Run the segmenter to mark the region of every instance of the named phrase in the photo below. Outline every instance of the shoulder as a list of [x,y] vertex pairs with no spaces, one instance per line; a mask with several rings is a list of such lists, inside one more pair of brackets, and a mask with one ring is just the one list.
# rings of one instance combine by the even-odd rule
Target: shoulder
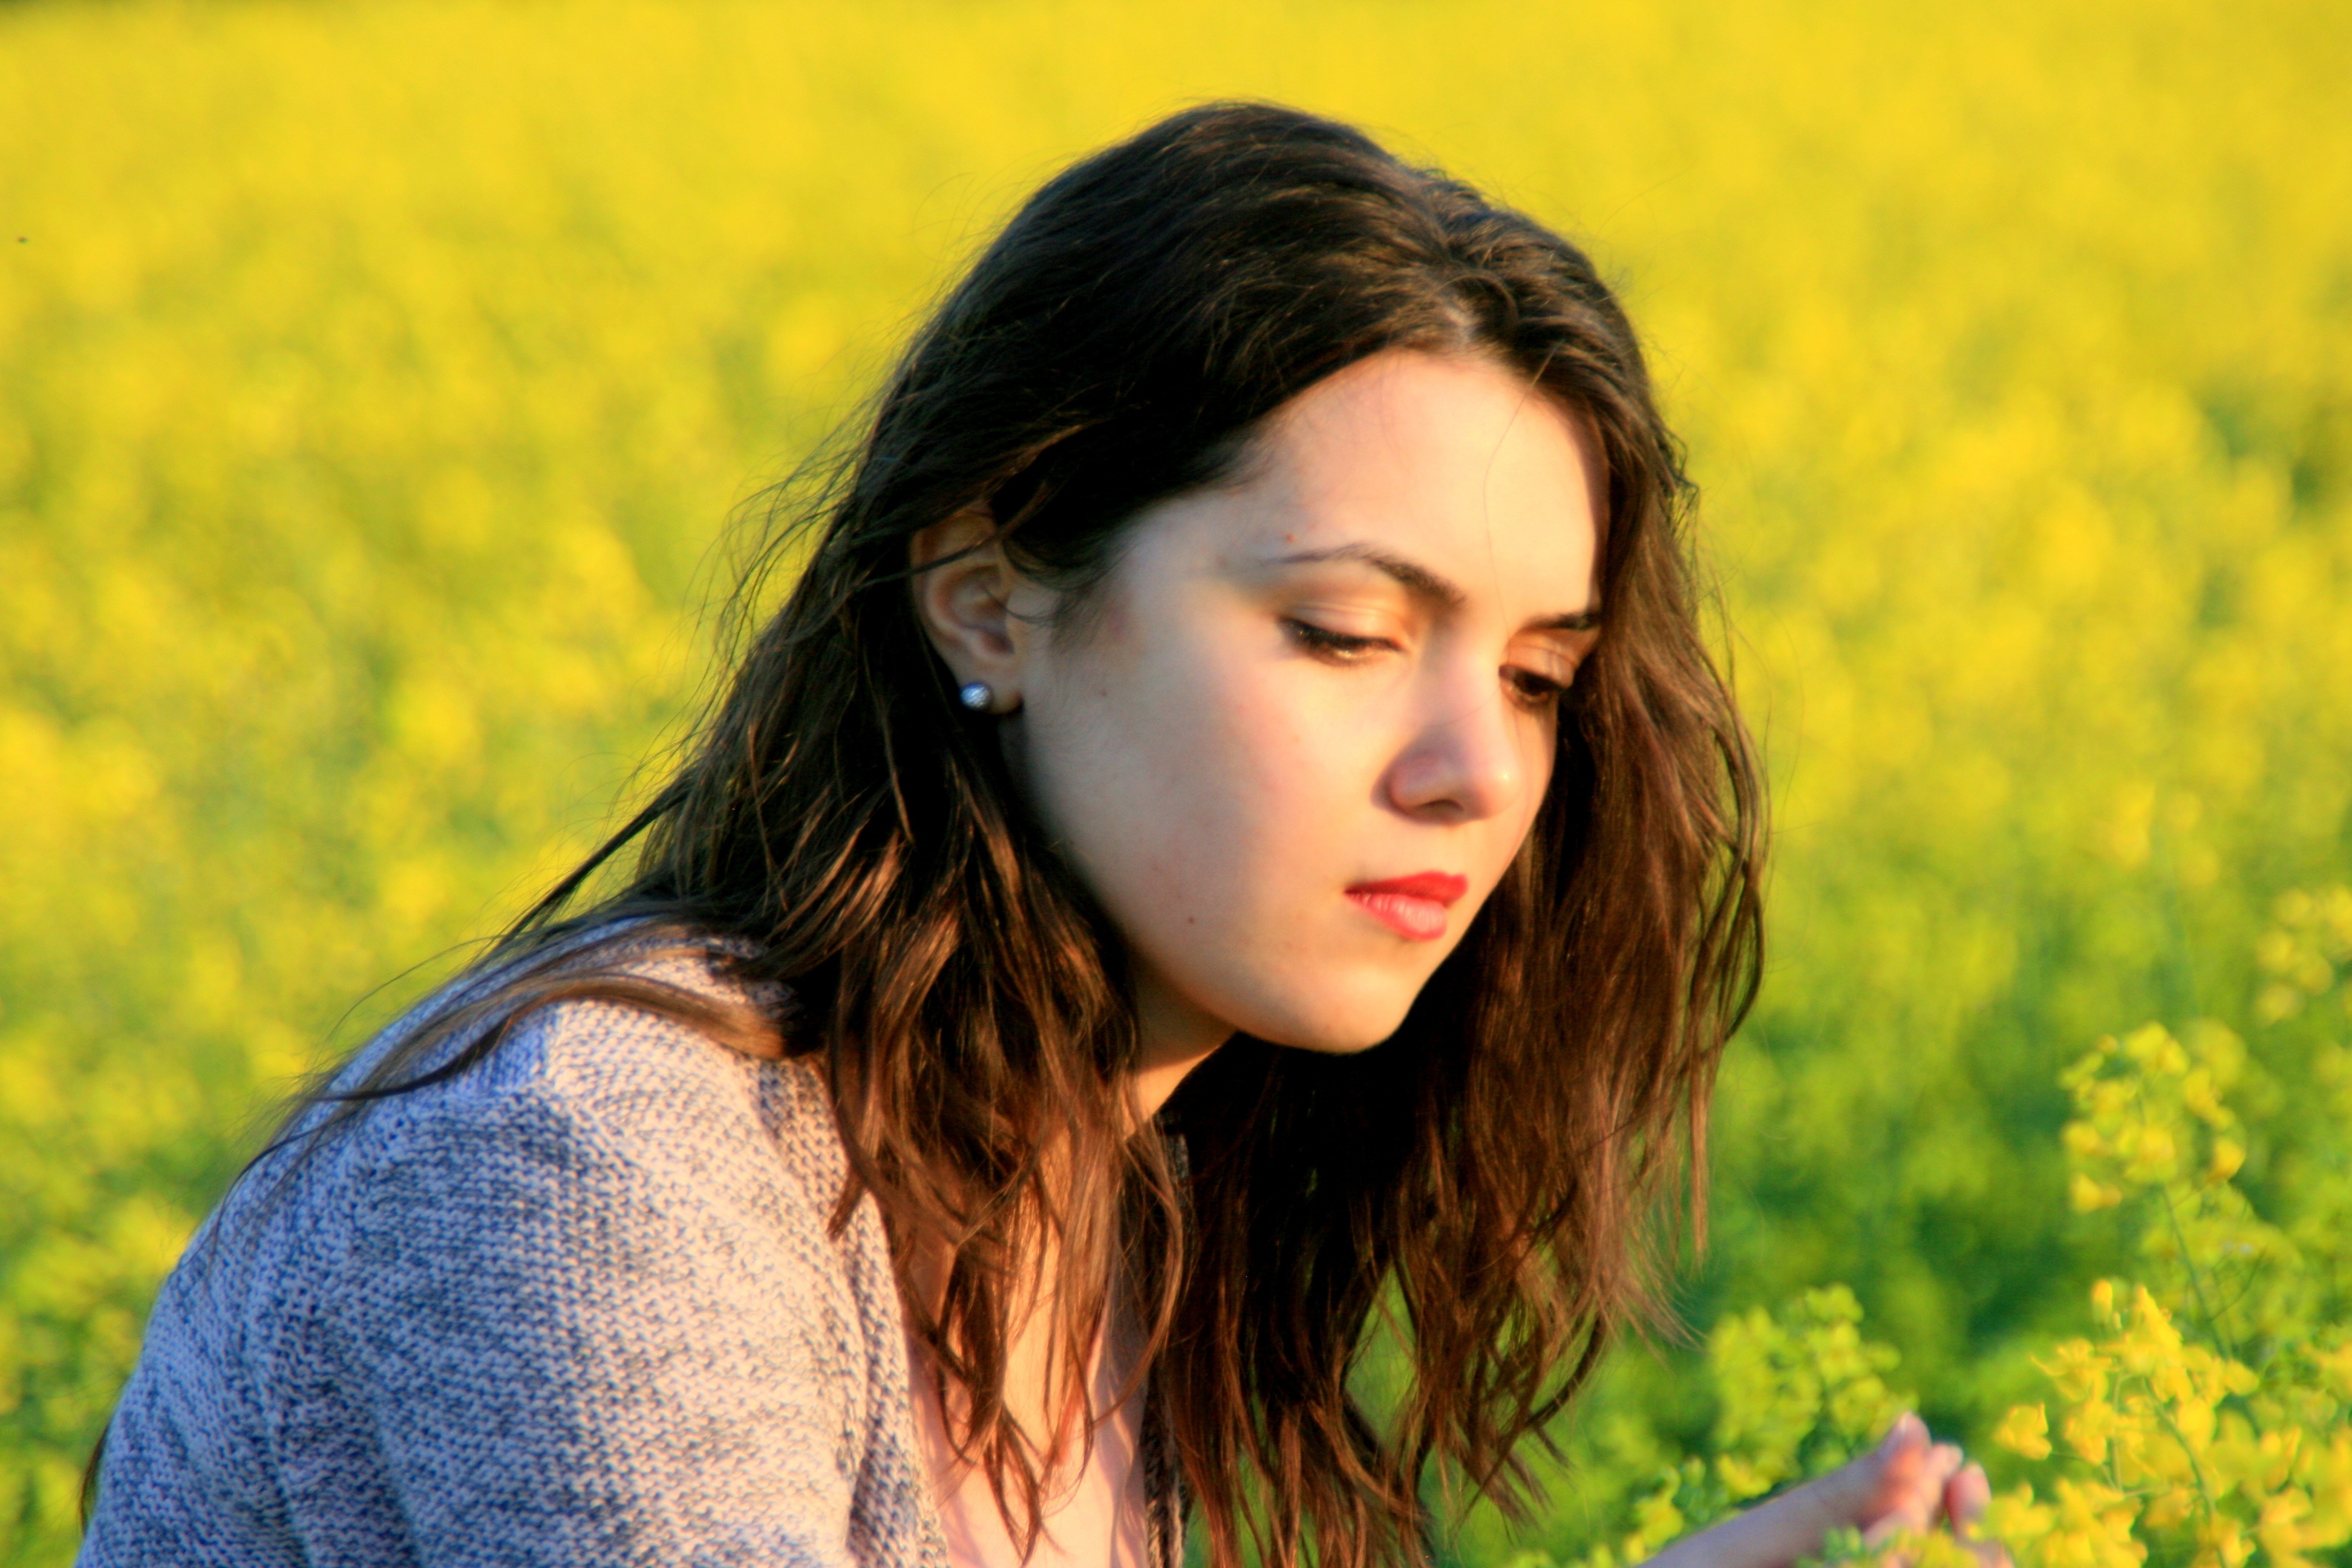
[[[530,1009],[473,1069],[375,1102],[345,1127],[275,1154],[236,1189],[165,1285],[110,1442],[107,1486],[123,1500],[195,1496],[259,1520],[409,1475],[418,1494],[521,1510],[534,1476],[621,1476],[650,1499],[711,1495],[712,1516],[835,1520],[897,1414],[905,1359],[887,1241],[871,1199],[836,1233],[830,1225],[846,1165],[822,1079],[813,1063],[749,1058],[682,1019],[624,1001],[573,997]],[[672,943],[610,953],[622,972],[729,1000],[726,963]],[[585,1518],[580,1499],[539,1499],[548,1520]]]
[[[730,1047],[705,1022],[710,1016],[773,1017],[790,1006],[780,988],[736,979],[731,963],[743,950],[723,941],[656,931],[599,946],[584,962],[568,955],[543,977],[557,988],[552,1000],[528,983],[489,1018],[504,1024],[498,1044],[464,1072],[379,1100],[330,1141],[350,1141],[327,1162],[331,1185],[380,1189],[425,1185],[451,1195],[517,1183],[559,1187],[567,1205],[628,1194],[691,1207],[752,1205],[778,1230],[798,1232],[836,1203],[847,1168],[826,1088],[814,1061],[756,1057]],[[400,1079],[424,1078],[488,1022],[402,1067]],[[449,988],[451,1003],[494,994],[502,978],[497,972]]]
[[[473,1069],[383,1100],[289,1163],[225,1268],[178,1271],[119,1422],[108,1487],[220,1490],[215,1475],[256,1493],[253,1509],[300,1512],[395,1494],[419,1539],[470,1542],[494,1518],[520,1561],[605,1561],[578,1537],[607,1529],[672,1542],[681,1561],[713,1530],[735,1543],[766,1540],[784,1560],[835,1562],[875,1473],[908,1489],[904,1347],[887,1242],[871,1199],[836,1233],[830,1225],[845,1164],[821,1077],[811,1062],[751,1059],[674,1016],[625,1001],[575,996],[533,1007]],[[724,999],[727,965],[676,945],[608,954],[624,973]]]
[[[496,1390],[515,1429],[619,1431],[615,1411],[637,1408],[638,1436],[702,1447],[717,1412],[766,1431],[780,1421],[827,1456],[854,1456],[874,1411],[870,1390],[877,1363],[903,1357],[887,1239],[870,1199],[838,1234],[830,1225],[847,1167],[822,1077],[813,1061],[758,1059],[729,1047],[686,1018],[635,1001],[591,995],[531,1007],[471,1070],[373,1105],[320,1168],[325,1184],[307,1203],[322,1239],[310,1267],[287,1272],[284,1350],[331,1360],[348,1383],[378,1390],[384,1411],[431,1409],[442,1388]],[[726,952],[667,936],[598,954],[595,973],[618,973],[722,1005],[775,1006],[731,977]]]
[[[551,1290],[602,1268],[652,1267],[801,1300],[830,1317],[856,1311],[887,1251],[870,1199],[838,1235],[830,1226],[848,1170],[823,1076],[814,1061],[759,1059],[730,1047],[677,1011],[604,995],[571,996],[533,1005],[528,989],[502,1039],[468,1069],[373,1100],[341,1126],[293,1138],[254,1166],[205,1227],[166,1289],[166,1307],[276,1340],[339,1300],[373,1297],[404,1269],[445,1278],[449,1259],[464,1257],[512,1280],[519,1269]],[[654,994],[773,1014],[785,1001],[732,978],[726,946],[667,934],[601,946],[593,972],[649,983]],[[357,1056],[332,1086],[348,1089],[387,1064],[394,1083],[426,1079],[468,1040],[465,1032],[406,1062],[385,1058],[434,1017],[490,994],[516,972],[504,965],[454,981]]]
[[[326,1163],[353,1176],[417,1143],[481,1136],[529,1139],[535,1129],[563,1133],[652,1166],[685,1163],[716,1175],[740,1160],[765,1173],[782,1161],[796,1173],[836,1185],[846,1171],[828,1096],[815,1064],[746,1054],[706,1025],[710,1016],[774,1019],[793,1006],[783,987],[736,978],[732,963],[748,951],[739,941],[645,929],[584,932],[536,955],[487,965],[446,985],[354,1058],[330,1086],[346,1091],[373,1080],[393,1089],[319,1143],[341,1146]],[[461,1008],[487,1004],[488,1014],[423,1050],[415,1047],[419,1033]],[[439,1073],[493,1026],[500,1036],[478,1061],[443,1079]],[[299,1138],[288,1146],[300,1165],[314,1152]]]

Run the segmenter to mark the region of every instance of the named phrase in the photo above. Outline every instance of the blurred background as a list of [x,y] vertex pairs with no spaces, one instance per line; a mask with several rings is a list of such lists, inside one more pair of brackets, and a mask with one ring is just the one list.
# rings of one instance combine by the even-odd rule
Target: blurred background
[[[700,685],[729,520],[856,405],[913,321],[1013,205],[1066,160],[1192,100],[1267,96],[1344,117],[1539,216],[1587,246],[1629,300],[1705,495],[1706,554],[1727,605],[1725,647],[1769,756],[1779,830],[1767,988],[1726,1067],[1714,1140],[1714,1236],[1680,1300],[1690,1324],[1845,1280],[1932,1421],[1978,1441],[2129,1237],[2067,1203],[2058,1070],[2104,1032],[2212,1017],[2243,1032],[2285,1100],[2309,1045],[2345,1021],[2296,1005],[2260,959],[2286,895],[2352,879],[2352,15],[2316,0],[1988,0],[1968,6],[1221,0],[1168,7],[1030,0],[80,2],[0,4],[0,1563],[66,1562],[80,1468],[131,1363],[152,1292],[294,1075],[354,1041],[514,912],[611,822]],[[1475,1517],[1454,1548],[1466,1563],[1578,1549],[1630,1477],[1709,1416],[1675,1346],[1626,1351],[1566,1436],[1578,1462],[1524,1532]]]

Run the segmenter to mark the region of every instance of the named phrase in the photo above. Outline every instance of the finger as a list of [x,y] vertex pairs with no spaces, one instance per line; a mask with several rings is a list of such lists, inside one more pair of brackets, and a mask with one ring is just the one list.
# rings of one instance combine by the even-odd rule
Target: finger
[[1958,1446],[1937,1442],[1906,1455],[1910,1461],[1889,1478],[1897,1484],[1887,1487],[1887,1505],[1916,1510],[1924,1521],[1932,1517],[1940,1506],[1947,1485],[1965,1461]]
[[1945,1489],[1963,1467],[1966,1459],[1962,1451],[1956,1444],[1939,1443],[1932,1446],[1921,1479],[1930,1484],[1931,1498],[1939,1503]]
[[1864,1518],[1865,1541],[1873,1544],[1903,1530],[1922,1533],[1930,1529],[1944,1502],[1947,1486],[1964,1463],[1961,1449],[1951,1444],[1926,1444],[1922,1441],[1898,1452],[1882,1470],[1876,1495]]
[[1869,1458],[1874,1480],[1883,1492],[1908,1485],[1930,1450],[1929,1432],[1922,1420],[1914,1413],[1906,1412],[1899,1415]]
[[1956,1535],[1965,1539],[1972,1535],[1990,1500],[1990,1484],[1981,1465],[1972,1463],[1966,1466],[1947,1483],[1945,1489],[1945,1512]]
[[1895,1535],[1903,1533],[1925,1533],[1930,1527],[1934,1512],[1931,1504],[1915,1492],[1908,1492],[1891,1500],[1864,1523],[1864,1543],[1875,1546]]
[[1900,1453],[1921,1448],[1927,1445],[1928,1432],[1923,1420],[1916,1413],[1906,1410],[1898,1415],[1882,1438],[1875,1453],[1880,1457],[1890,1458]]
[[1873,1448],[1814,1483],[1818,1495],[1840,1522],[1865,1529],[1872,1525],[1906,1489],[1927,1445],[1926,1429],[1916,1415],[1906,1412],[1899,1415]]

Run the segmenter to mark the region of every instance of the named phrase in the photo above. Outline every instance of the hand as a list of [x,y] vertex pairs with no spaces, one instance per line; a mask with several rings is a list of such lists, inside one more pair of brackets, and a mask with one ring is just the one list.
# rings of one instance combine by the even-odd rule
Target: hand
[[[1676,1542],[1653,1560],[1654,1568],[1782,1568],[1820,1552],[1830,1530],[1857,1528],[1873,1545],[1906,1531],[1924,1531],[1948,1519],[1956,1536],[1969,1542],[1990,1500],[1990,1488],[1980,1466],[1966,1463],[1957,1446],[1935,1443],[1917,1415],[1902,1415],[1876,1448],[1837,1469],[1711,1529]],[[2008,1555],[1997,1543],[1969,1542],[1985,1568],[2007,1568]]]
[[[1862,1531],[1866,1543],[1874,1545],[1903,1532],[1926,1532],[1940,1520],[1948,1521],[1955,1536],[1969,1542],[1990,1499],[1990,1485],[1980,1466],[1966,1462],[1958,1446],[1933,1442],[1925,1424],[1914,1414],[1901,1415],[1876,1448],[1798,1491],[1818,1491],[1818,1501],[1832,1514],[1832,1528],[1846,1524]],[[2006,1561],[2006,1554],[1992,1543],[1975,1543],[1988,1568]]]

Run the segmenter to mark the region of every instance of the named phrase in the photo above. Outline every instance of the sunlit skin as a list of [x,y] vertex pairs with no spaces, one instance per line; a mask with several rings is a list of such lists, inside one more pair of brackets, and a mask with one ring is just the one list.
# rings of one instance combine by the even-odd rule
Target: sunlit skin
[[[1058,631],[1054,595],[1012,570],[978,511],[926,529],[913,545],[918,610],[956,681],[988,683],[1008,762],[1040,818],[1127,941],[1142,1042],[1134,1103],[1148,1118],[1192,1069],[1236,1032],[1325,1053],[1361,1051],[1390,1037],[1519,852],[1550,782],[1561,694],[1606,628],[1594,579],[1603,478],[1591,435],[1575,415],[1495,361],[1393,350],[1330,375],[1277,412],[1233,479],[1159,503],[1134,521],[1097,602]],[[1823,1528],[1972,1518],[1982,1504],[1983,1476],[1912,1419],[1875,1455],[1671,1550],[1672,1568],[1765,1568],[1818,1550]],[[1041,1352],[1014,1351],[1015,1375]]]

